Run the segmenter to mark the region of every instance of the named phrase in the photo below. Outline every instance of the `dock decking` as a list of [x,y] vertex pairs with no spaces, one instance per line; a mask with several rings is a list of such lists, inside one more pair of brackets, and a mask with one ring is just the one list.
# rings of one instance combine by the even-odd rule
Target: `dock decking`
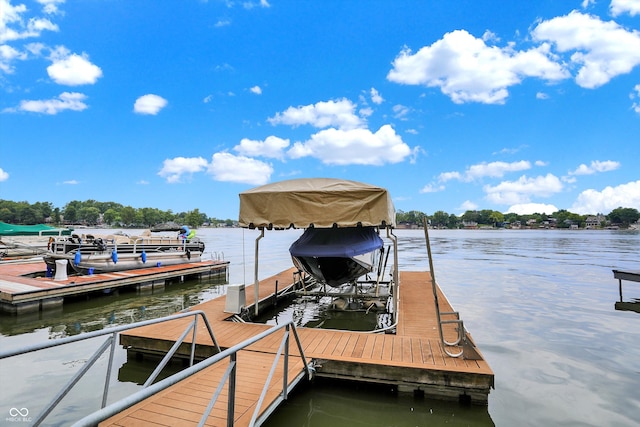
[[[490,390],[494,384],[494,374],[484,358],[473,360],[449,357],[443,350],[438,333],[435,305],[428,272],[400,272],[399,319],[395,334],[379,334],[307,328],[297,328],[306,357],[316,362],[316,375],[358,381],[390,384],[407,391],[419,390],[430,397],[486,404]],[[222,296],[193,307],[205,312],[221,348],[229,348],[272,327],[263,324],[227,322],[231,315],[224,312],[226,298]],[[141,328],[121,335],[120,343],[132,353],[165,353],[184,329],[185,321],[175,320],[175,327],[154,325]],[[124,415],[107,420],[103,425],[152,425],[138,419],[135,423],[132,415],[143,407],[164,415],[174,403],[163,392],[133,407]],[[277,283],[280,290],[293,282],[293,268],[261,281],[259,299],[264,302],[272,299]],[[273,355],[277,348],[278,336],[257,342],[242,352]],[[204,357],[213,354],[205,328],[200,326],[196,337],[198,357]],[[453,311],[444,294],[439,289],[439,303],[441,311]],[[166,393],[189,393],[181,382],[169,388]],[[246,294],[247,306],[254,304],[252,287],[248,286]],[[201,413],[203,408],[191,399],[191,410]],[[212,414],[210,420],[226,416],[222,414]],[[453,325],[444,333],[454,335]],[[257,377],[247,384],[260,384]],[[248,425],[240,420],[236,425]]]
[[87,294],[92,292],[129,286],[135,286],[152,288],[165,285],[166,281],[183,277],[192,277],[200,275],[226,274],[229,262],[211,260],[170,266],[152,267],[140,269],[80,276],[70,276],[65,280],[55,280],[49,277],[34,277],[38,273],[44,274],[46,267],[45,261],[37,261],[21,263],[6,263],[0,264],[0,311],[17,314],[42,310],[52,306],[61,305],[65,297]]

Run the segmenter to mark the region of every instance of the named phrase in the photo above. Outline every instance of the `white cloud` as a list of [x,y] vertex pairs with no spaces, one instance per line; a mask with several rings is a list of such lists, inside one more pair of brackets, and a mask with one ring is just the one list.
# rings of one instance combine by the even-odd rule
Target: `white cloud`
[[363,165],[382,165],[386,163],[397,163],[403,161],[413,153],[409,146],[403,142],[401,138],[390,125],[383,125],[375,134],[367,129],[357,129],[345,130],[333,128],[321,131],[311,136],[311,139],[305,142],[296,142],[288,152],[289,158],[299,158],[309,156],[317,158],[325,164],[340,165],[358,164]]
[[57,99],[39,100],[23,100],[18,107],[4,110],[6,112],[26,111],[54,115],[66,110],[78,111],[82,111],[89,107],[84,102],[87,97],[81,93],[77,93],[63,92]]
[[384,100],[383,98],[375,88],[371,88],[370,91],[371,101],[375,104],[380,104],[385,101]]
[[630,95],[630,99],[635,100],[632,104],[632,108],[636,113],[640,114],[640,102],[635,101],[636,97],[640,98],[640,84],[634,86],[633,90],[636,92],[632,92]]
[[75,54],[59,56],[59,50],[52,55],[53,64],[47,67],[47,71],[50,78],[59,84],[71,86],[75,86],[96,83],[97,79],[102,77],[102,70],[97,66],[91,63],[86,54],[80,55]]
[[0,45],[0,71],[5,73],[10,74],[14,72],[14,68],[11,64],[14,60],[18,59],[22,60],[26,59],[26,54],[17,50],[9,45]]
[[539,197],[548,197],[563,190],[563,185],[561,180],[552,174],[548,174],[545,176],[540,176],[533,178],[529,178],[523,175],[517,181],[504,181],[495,186],[486,185],[483,189],[485,191],[487,200],[494,203],[511,205],[518,204],[529,203],[532,196]]
[[544,100],[549,99],[549,95],[543,92],[537,92],[536,95],[536,99]]
[[295,107],[290,107],[282,113],[278,112],[274,117],[267,119],[272,125],[281,124],[294,126],[307,125],[311,125],[318,128],[324,128],[334,126],[343,129],[353,129],[362,127],[364,123],[360,117],[355,114],[356,105],[347,99],[343,99],[336,101],[331,100],[310,105]]
[[65,0],[37,0],[38,2],[39,3],[43,5],[43,12],[44,12],[51,15],[60,13],[59,9],[58,8],[58,4],[66,3],[65,2]]
[[529,215],[537,213],[540,214],[550,214],[558,211],[558,208],[554,205],[550,204],[532,203],[525,203],[521,204],[512,205],[505,213],[514,213],[520,215]]
[[359,113],[361,117],[370,117],[374,112],[374,110],[372,108],[368,107],[362,107],[364,108],[360,108]]
[[0,0],[0,43],[27,38],[39,37],[43,31],[58,31],[58,26],[46,18],[34,17],[27,19],[22,15],[29,11],[23,3],[15,6],[11,5],[8,0]]
[[503,104],[508,96],[508,88],[519,83],[526,77],[535,77],[550,81],[556,81],[570,77],[568,71],[554,61],[547,43],[526,51],[515,51],[510,44],[503,48],[487,45],[484,40],[475,37],[464,30],[457,30],[444,35],[442,39],[420,49],[417,53],[413,54],[409,48],[404,48],[393,62],[393,69],[387,74],[387,79],[393,82],[412,85],[424,85],[428,87],[437,87],[455,103],[476,102],[491,104]]
[[437,185],[432,183],[425,185],[421,190],[420,188],[419,193],[432,193],[442,191],[445,189],[445,185]]
[[264,157],[280,159],[280,160],[284,159],[284,149],[290,145],[290,139],[282,139],[275,136],[269,136],[263,141],[252,140],[245,138],[241,140],[240,144],[235,146],[234,150],[240,154],[245,156],[256,157]]
[[134,108],[134,112],[140,114],[156,115],[162,109],[167,105],[168,101],[160,96],[153,94],[148,94],[140,97],[135,101]]
[[609,212],[617,207],[634,208],[640,210],[640,180],[619,185],[615,187],[607,186],[601,192],[594,189],[589,189],[582,192],[574,203],[570,210],[582,215]]
[[610,7],[611,14],[614,16],[618,16],[622,14],[627,13],[631,16],[640,15],[640,1],[636,0],[611,0]]
[[465,212],[469,210],[474,211],[472,210],[477,210],[478,206],[477,204],[468,200],[464,201],[458,209],[460,211],[461,211]]
[[166,179],[167,182],[172,183],[180,182],[183,175],[186,174],[191,174],[205,170],[208,165],[206,159],[199,157],[188,158],[182,157],[178,157],[171,159],[164,159],[163,166],[158,173],[158,175]]
[[400,104],[396,104],[398,105],[394,105],[392,109],[394,113],[394,117],[401,120],[407,120],[406,117],[410,112],[410,108]]
[[273,171],[273,166],[255,159],[243,156],[235,156],[229,153],[221,152],[213,155],[211,164],[209,166],[208,171],[217,181],[241,183],[255,185],[262,185],[268,182]]
[[269,2],[266,0],[259,0],[258,2],[250,1],[246,1],[242,2],[243,9],[244,8],[249,10],[256,7],[267,8],[271,7],[270,6]]
[[595,173],[604,172],[615,170],[619,168],[620,164],[619,162],[607,160],[608,161],[596,161],[598,160],[590,162],[592,163],[588,166],[582,163],[575,171],[569,172],[569,175],[590,175]]
[[573,52],[570,56],[570,61],[580,67],[575,79],[578,85],[585,88],[595,88],[607,83],[615,76],[628,73],[636,66],[640,64],[640,32],[635,30],[629,31],[612,21],[606,22],[595,16],[573,11],[567,15],[541,22],[532,32],[534,40],[552,42],[560,53]]
[[251,92],[257,95],[261,95],[262,93],[262,89],[257,85],[251,88],[250,89]]
[[438,177],[438,181],[442,182],[446,182],[453,179],[462,180],[462,176],[459,172],[455,171],[450,171],[452,172],[445,172],[441,173]]
[[64,183],[62,184],[67,185],[78,185],[80,182],[76,180],[67,180],[62,182]]
[[458,172],[447,172],[439,174],[439,182],[446,182],[453,179],[457,179],[463,181],[468,182],[487,177],[499,178],[510,172],[526,170],[531,168],[530,161],[519,161],[510,163],[499,161],[488,163],[485,162],[470,166],[462,175]]
[[9,176],[9,174],[1,168],[0,169],[0,182],[2,182],[8,180]]
[[531,168],[530,161],[520,161],[509,163],[498,161],[496,162],[476,164],[469,167],[465,173],[466,178],[472,180],[478,179],[487,176],[497,178],[504,176],[505,173],[517,171],[527,170]]

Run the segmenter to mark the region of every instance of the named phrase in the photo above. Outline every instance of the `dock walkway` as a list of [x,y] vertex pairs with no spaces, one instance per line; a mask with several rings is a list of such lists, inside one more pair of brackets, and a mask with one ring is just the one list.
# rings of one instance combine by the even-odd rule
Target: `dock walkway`
[[[468,360],[447,356],[440,342],[429,272],[400,272],[399,319],[395,334],[380,334],[308,328],[297,328],[306,358],[316,361],[316,375],[358,381],[392,384],[402,390],[413,391],[419,390],[429,397],[486,404],[490,390],[494,385],[494,374],[482,355],[479,360]],[[270,328],[269,325],[226,321],[232,315],[224,312],[226,298],[222,296],[193,307],[206,313],[221,348],[229,348]],[[151,325],[121,335],[121,344],[132,353],[162,353],[167,351],[184,329],[183,320],[175,320],[175,327]],[[152,408],[160,414],[171,412],[171,401],[162,392],[133,407],[125,414],[106,421],[103,425],[156,425],[147,422],[128,420],[127,414],[134,414],[143,407]],[[293,284],[293,268],[261,281],[259,300],[264,302],[272,299],[276,287],[281,290],[284,284]],[[280,338],[274,337],[259,341],[247,349],[247,353],[274,355]],[[207,350],[213,355],[206,329],[200,326],[196,337],[198,357],[207,357]],[[439,304],[441,311],[453,311],[444,294],[439,289]],[[248,286],[246,294],[247,306],[254,304],[252,287]],[[210,420],[226,417],[226,412],[210,416]],[[166,390],[176,392],[183,385],[179,383]],[[246,382],[259,384],[258,372],[254,372],[255,378]],[[444,332],[453,337],[454,327]],[[237,425],[248,425],[239,419]]]

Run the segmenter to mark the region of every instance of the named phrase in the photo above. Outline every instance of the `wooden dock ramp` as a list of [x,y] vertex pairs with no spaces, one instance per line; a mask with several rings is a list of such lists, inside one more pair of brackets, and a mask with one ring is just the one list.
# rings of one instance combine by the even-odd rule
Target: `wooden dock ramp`
[[[192,426],[198,424],[223,376],[228,366],[228,360],[219,362],[140,403],[103,422],[99,426]],[[236,392],[234,407],[234,426],[249,426],[253,415],[274,360],[274,355],[255,351],[241,350],[237,356]],[[258,415],[272,412],[275,408],[273,404],[282,392],[283,375],[284,371],[283,360],[280,359]],[[226,384],[205,423],[206,426],[227,426],[228,402],[228,390]],[[290,385],[304,369],[304,365],[300,357],[289,358],[288,377]]]

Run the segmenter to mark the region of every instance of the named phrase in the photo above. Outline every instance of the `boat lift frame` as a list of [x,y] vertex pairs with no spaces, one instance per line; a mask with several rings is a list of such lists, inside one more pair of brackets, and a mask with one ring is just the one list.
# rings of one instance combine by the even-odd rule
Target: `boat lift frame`
[[[398,322],[397,315],[397,309],[399,301],[399,297],[398,286],[399,282],[398,259],[398,250],[397,236],[394,236],[392,226],[386,226],[386,237],[392,242],[393,246],[394,262],[392,268],[392,276],[391,291],[393,302],[391,313],[393,317],[391,325],[383,330],[377,330],[373,332],[383,332],[396,326]],[[265,227],[257,227],[261,232],[255,240],[254,263],[254,306],[254,314],[257,318],[259,314],[259,255],[260,240],[264,238],[265,234]],[[377,280],[379,283],[381,274],[379,272]],[[386,269],[386,259],[383,267]],[[376,286],[376,294],[378,290],[378,286]],[[304,280],[301,277],[301,280],[304,284]]]

